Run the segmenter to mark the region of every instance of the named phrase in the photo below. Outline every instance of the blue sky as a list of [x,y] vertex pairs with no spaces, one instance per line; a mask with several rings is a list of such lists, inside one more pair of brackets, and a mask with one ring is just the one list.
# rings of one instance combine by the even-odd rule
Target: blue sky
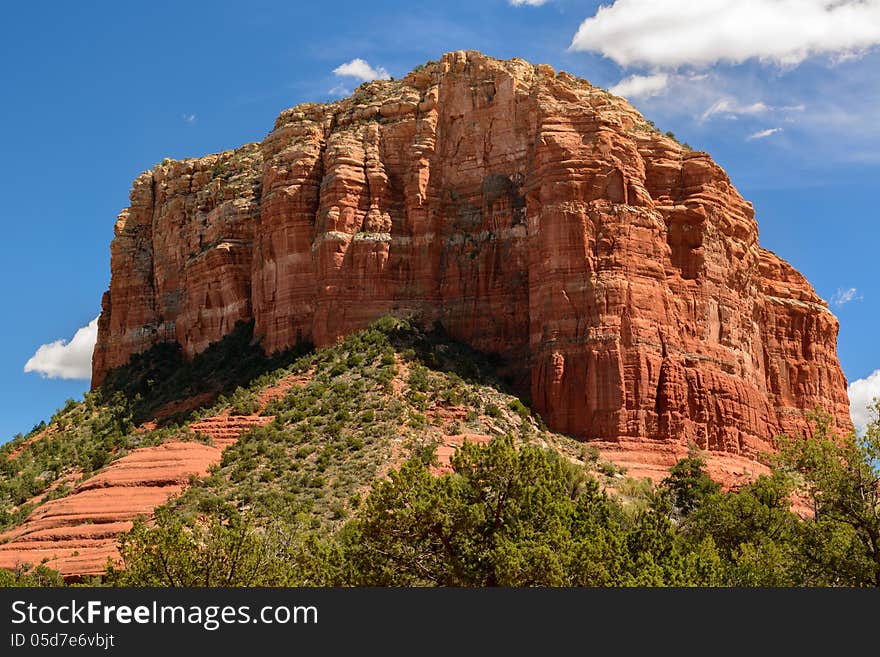
[[866,402],[880,390],[880,341],[875,339],[880,291],[876,267],[880,231],[876,199],[880,185],[880,0],[842,0],[829,9],[823,0],[664,0],[605,0],[608,6],[572,0],[452,0],[439,3],[387,2],[227,2],[32,2],[6,4],[0,31],[0,144],[0,205],[5,251],[0,261],[0,282],[6,317],[0,351],[0,442],[30,427],[88,388],[88,380],[59,378],[82,375],[90,346],[87,328],[73,342],[45,347],[31,363],[30,373],[24,367],[41,345],[70,340],[97,315],[109,278],[109,247],[116,215],[127,203],[131,179],[161,159],[202,155],[264,138],[279,111],[301,102],[331,100],[363,81],[356,74],[401,76],[416,65],[455,49],[476,49],[500,58],[518,56],[568,71],[627,96],[657,126],[712,154],[756,209],[762,245],[782,255],[805,274],[841,320],[839,355],[855,397]]

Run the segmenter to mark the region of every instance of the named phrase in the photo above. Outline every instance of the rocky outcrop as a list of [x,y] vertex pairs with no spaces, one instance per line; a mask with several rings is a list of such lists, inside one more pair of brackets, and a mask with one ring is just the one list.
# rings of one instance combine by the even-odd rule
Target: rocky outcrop
[[109,559],[118,564],[117,536],[122,532],[129,530],[135,517],[141,514],[150,516],[154,509],[182,490],[190,476],[204,476],[210,463],[219,462],[219,449],[197,443],[172,442],[156,447],[139,449],[111,464],[106,470],[82,483],[68,496],[42,504],[28,518],[25,522],[0,536],[0,568],[15,568],[20,565],[45,563],[65,576],[103,575]]
[[220,463],[222,450],[234,442],[246,430],[271,421],[273,416],[238,416],[220,415],[192,424],[191,430],[211,439],[209,445],[196,442],[171,441],[158,446],[137,449],[110,464],[106,469],[78,484],[68,496],[40,504],[22,524],[0,534],[0,568],[15,569],[23,566],[44,563],[68,579],[103,574],[109,561],[119,565],[118,535],[131,529],[133,520],[140,515],[150,518],[156,508],[181,492],[193,477],[205,477],[209,467]]
[[323,346],[387,313],[412,314],[483,351],[498,353],[551,428],[587,439],[661,453],[694,443],[702,449],[753,461],[780,432],[810,433],[805,413],[820,406],[832,414],[841,428],[849,428],[846,383],[836,356],[837,321],[800,273],[760,246],[753,209],[706,153],[691,151],[658,132],[626,101],[567,74],[520,60],[498,61],[474,52],[454,52],[398,80],[363,84],[351,98],[336,103],[303,105],[283,112],[264,141],[206,158],[161,163],[135,180],[129,208],[120,214],[111,251],[112,281],[103,301],[92,383],[99,386],[107,371],[157,342],[178,341],[190,356],[229,331],[237,320],[249,318],[268,353],[307,340]]

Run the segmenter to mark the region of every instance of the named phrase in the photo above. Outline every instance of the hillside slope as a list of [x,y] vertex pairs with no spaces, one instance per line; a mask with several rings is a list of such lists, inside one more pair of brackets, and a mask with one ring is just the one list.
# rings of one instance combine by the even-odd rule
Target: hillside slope
[[[228,503],[263,520],[307,516],[311,525],[333,527],[347,518],[374,481],[414,454],[436,453],[436,473],[447,471],[450,455],[465,441],[483,443],[503,434],[561,450],[574,460],[596,461],[597,455],[575,440],[549,432],[495,374],[493,363],[482,355],[437,333],[426,333],[405,321],[387,318],[370,328],[352,335],[338,345],[299,357],[283,368],[266,359],[265,371],[210,405],[168,419],[168,410],[186,407],[187,397],[164,401],[184,390],[194,402],[217,396],[219,377],[231,375],[221,365],[241,348],[250,329],[245,324],[188,368],[213,374],[200,385],[161,347],[114,375],[114,381],[124,379],[128,394],[151,381],[152,395],[126,397],[109,386],[58,412],[47,426],[4,445],[0,453],[3,466],[0,568],[43,563],[71,579],[103,574],[108,558],[119,563],[117,536],[130,529],[137,515],[151,517],[155,508],[170,501],[174,513],[186,519],[208,514]],[[167,370],[176,363],[175,375],[157,384],[155,378]],[[246,370],[259,373],[254,361]]]
[[[550,432],[496,374],[496,360],[409,321],[388,317],[329,348],[268,359],[245,358],[240,348],[251,331],[247,324],[163,381],[153,377],[172,363],[151,352],[128,367],[124,383],[151,390],[153,397],[103,389],[61,409],[50,423],[2,448],[0,585],[52,585],[59,573],[68,582],[137,586],[447,585],[710,586],[880,585],[872,539],[877,520],[877,425],[863,441],[833,434],[829,417],[816,419],[817,438],[781,438],[782,460],[759,467],[724,452],[681,451],[673,468],[640,461],[629,471],[610,460],[621,454]],[[237,387],[222,379],[223,371],[245,377]],[[153,420],[132,422],[151,407]],[[210,396],[215,402],[184,413]],[[727,493],[706,471],[727,482]]]

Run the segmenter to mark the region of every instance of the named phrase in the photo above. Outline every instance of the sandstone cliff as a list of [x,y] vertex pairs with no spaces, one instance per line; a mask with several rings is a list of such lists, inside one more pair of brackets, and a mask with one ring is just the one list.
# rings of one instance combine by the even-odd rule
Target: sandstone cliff
[[820,406],[849,428],[846,382],[836,356],[837,321],[801,274],[759,245],[753,209],[706,153],[690,151],[656,131],[625,101],[570,75],[520,60],[498,61],[474,52],[454,52],[398,80],[363,84],[351,98],[335,103],[302,105],[283,112],[263,142],[197,159],[163,162],[134,180],[130,206],[118,216],[111,251],[112,281],[104,299],[93,365],[93,386],[99,386],[108,371],[160,341],[178,341],[190,357],[227,333],[239,319],[251,319],[267,353],[307,340],[323,346],[387,313],[412,314],[483,351],[499,353],[552,429],[626,449],[661,451],[693,442],[703,449],[753,459],[781,432],[810,433],[806,412]]

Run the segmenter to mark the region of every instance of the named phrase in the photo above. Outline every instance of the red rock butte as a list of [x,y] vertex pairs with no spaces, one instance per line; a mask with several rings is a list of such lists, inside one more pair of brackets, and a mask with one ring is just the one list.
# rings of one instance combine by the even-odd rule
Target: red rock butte
[[753,209],[708,154],[691,150],[657,131],[628,102],[569,74],[518,59],[499,61],[473,51],[448,53],[399,80],[365,83],[347,100],[285,109],[264,141],[196,159],[166,160],[135,179],[128,208],[119,215],[111,248],[111,282],[102,304],[92,383],[98,387],[108,371],[157,343],[176,340],[190,357],[229,332],[238,320],[254,320],[256,336],[269,354],[306,339],[322,347],[388,313],[417,316],[428,325],[438,322],[451,337],[503,358],[551,429],[637,451],[675,451],[689,444],[749,461],[772,447],[775,434],[810,434],[807,412],[821,406],[844,430],[850,428],[846,382],[836,355],[838,322],[800,272],[760,245]]

